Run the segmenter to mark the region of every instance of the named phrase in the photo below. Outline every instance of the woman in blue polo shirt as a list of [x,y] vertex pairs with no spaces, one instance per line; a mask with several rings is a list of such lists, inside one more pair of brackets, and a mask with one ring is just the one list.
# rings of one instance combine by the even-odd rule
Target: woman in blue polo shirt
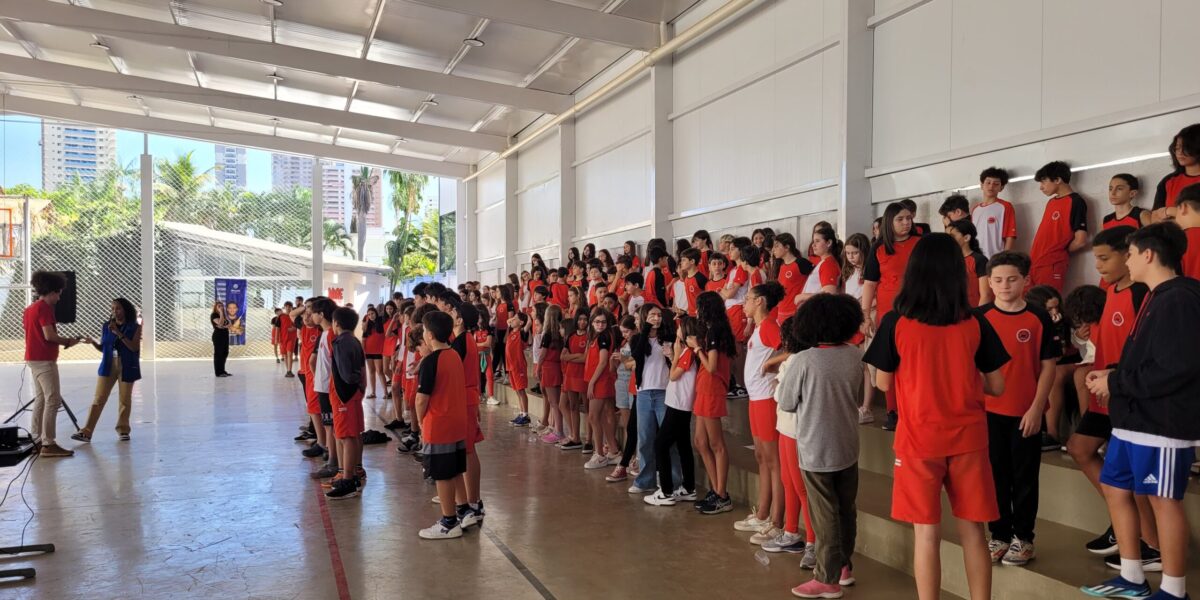
[[70,437],[81,442],[90,442],[92,434],[114,386],[118,385],[119,408],[116,428],[120,440],[127,441],[131,438],[129,422],[133,384],[141,378],[140,367],[141,326],[137,321],[137,311],[131,302],[123,298],[113,299],[111,319],[102,326],[100,341],[90,338],[86,340],[102,354],[94,400],[89,413],[85,427]]

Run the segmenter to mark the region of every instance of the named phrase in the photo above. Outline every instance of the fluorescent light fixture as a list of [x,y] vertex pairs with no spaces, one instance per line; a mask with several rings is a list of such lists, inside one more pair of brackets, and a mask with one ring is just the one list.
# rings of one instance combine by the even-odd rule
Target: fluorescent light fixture
[[476,48],[482,47],[486,44],[484,41],[476,37],[463,39],[463,43],[468,46]]
[[101,42],[97,41],[89,44],[90,47],[100,49],[104,51],[109,51],[111,48],[107,45]]
[[[1080,172],[1103,168],[1123,165],[1161,158],[1169,157],[1171,155],[1167,152],[1152,153],[1127,157],[1114,160],[1071,168],[1071,172]],[[1032,180],[1035,175],[1025,175],[1009,179],[1009,183],[1014,183]],[[959,192],[981,189],[979,184],[967,187],[957,188],[953,191]]]

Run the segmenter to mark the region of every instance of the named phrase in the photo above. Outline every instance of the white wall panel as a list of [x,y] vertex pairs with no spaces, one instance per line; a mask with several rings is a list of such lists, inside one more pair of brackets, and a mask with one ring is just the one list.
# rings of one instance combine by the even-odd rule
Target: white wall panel
[[648,75],[642,77],[638,81],[593,109],[584,112],[576,121],[576,159],[585,159],[638,132],[648,130],[651,124],[652,99]]
[[558,222],[561,212],[560,198],[561,196],[560,179],[556,177],[550,180],[530,188],[517,196],[517,248],[522,251],[558,244],[559,231]]
[[651,141],[649,136],[642,136],[613,150],[581,164],[576,169],[576,232],[579,237],[593,235],[650,219],[651,179],[649,169],[651,154]]
[[954,0],[953,19],[951,118],[951,147],[962,147],[1041,128],[1042,50],[1042,0],[1007,0],[1001,3],[990,0]]
[[1042,20],[1045,25],[1043,83],[1043,128],[1148,104],[1158,100],[1161,18],[1159,2],[1129,2],[1125,0],[1046,0]]
[[504,251],[505,225],[505,211],[502,203],[501,203],[478,214],[476,220],[477,261],[489,260],[503,255]]
[[874,62],[873,161],[877,166],[947,150],[950,146],[951,0],[935,0],[875,29],[874,37]]
[[558,173],[560,165],[559,156],[559,135],[557,130],[547,134],[519,152],[517,156],[517,189],[522,190],[534,184],[541,182]]
[[478,184],[478,197],[477,206],[481,209],[503,201],[505,197],[505,168],[504,161],[500,161],[486,170],[477,178]]
[[821,57],[822,64],[821,105],[821,179],[840,178],[844,133],[842,129],[844,88],[843,79],[843,48],[838,46],[823,53]]
[[1162,0],[1161,69],[1161,100],[1200,93],[1200,77],[1196,65],[1196,26],[1200,21],[1200,3],[1193,0]]

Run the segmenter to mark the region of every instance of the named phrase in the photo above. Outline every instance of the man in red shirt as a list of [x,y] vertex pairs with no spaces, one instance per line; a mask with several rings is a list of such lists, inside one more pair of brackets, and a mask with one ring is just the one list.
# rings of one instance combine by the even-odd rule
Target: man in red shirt
[[1086,247],[1088,242],[1087,227],[1087,205],[1085,200],[1069,186],[1071,175],[1070,166],[1060,161],[1054,161],[1037,170],[1035,177],[1043,194],[1050,197],[1032,243],[1030,254],[1032,261],[1030,275],[1031,285],[1050,285],[1061,293],[1064,287],[1070,254]]
[[60,391],[60,382],[57,362],[59,347],[70,348],[80,341],[79,337],[61,337],[57,331],[54,310],[66,285],[66,279],[61,274],[45,271],[37,271],[32,274],[31,285],[39,298],[24,310],[23,320],[25,339],[25,360],[30,369],[33,381],[34,397],[32,408],[31,436],[40,449],[40,455],[44,457],[68,457],[73,455],[73,451],[62,448],[55,441],[57,415],[63,401]]

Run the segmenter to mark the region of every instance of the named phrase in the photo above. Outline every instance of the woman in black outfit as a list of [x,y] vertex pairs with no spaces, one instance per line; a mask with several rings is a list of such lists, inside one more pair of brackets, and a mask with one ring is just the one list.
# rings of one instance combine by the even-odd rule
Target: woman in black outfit
[[228,331],[229,323],[225,316],[223,303],[219,302],[214,302],[210,320],[213,327],[212,340],[214,348],[214,368],[216,377],[225,377],[232,376],[224,369],[229,353],[229,335]]

